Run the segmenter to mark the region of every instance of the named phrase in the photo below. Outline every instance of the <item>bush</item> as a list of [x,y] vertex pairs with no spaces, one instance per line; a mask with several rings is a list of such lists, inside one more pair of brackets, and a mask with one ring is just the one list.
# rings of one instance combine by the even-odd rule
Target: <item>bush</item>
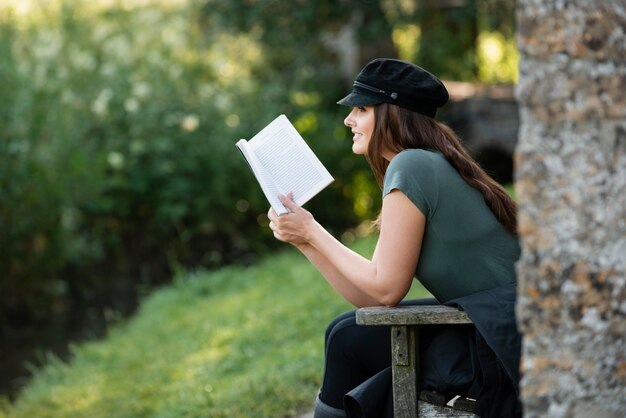
[[[246,265],[277,245],[266,224],[267,201],[234,145],[239,138],[249,137],[282,112],[289,117],[337,180],[307,205],[317,219],[336,233],[374,216],[381,195],[363,159],[350,154],[348,132],[341,124],[347,110],[334,105],[349,86],[339,72],[338,42],[332,38],[351,21],[363,55],[392,50],[390,16],[397,9],[389,2],[279,1],[252,2],[245,0],[192,2],[163,0],[111,2],[107,1],[53,0],[36,4],[15,0],[0,4],[0,264],[0,336],[4,339],[24,324],[43,329],[51,317],[73,312],[69,327],[80,328],[81,321],[106,320],[106,310],[128,314],[136,304],[139,292],[170,279],[172,271],[198,266],[213,268],[235,261]],[[395,36],[404,39],[406,53],[416,46],[416,26],[408,25]],[[472,75],[454,62],[460,76]],[[464,11],[457,19],[472,19]],[[442,48],[458,41],[450,37]]]
[[[288,115],[338,180],[309,206],[320,219],[336,230],[354,224],[361,218],[352,211],[352,196],[370,190],[351,180],[366,165],[348,152],[347,130],[341,128],[342,110],[333,105],[344,89],[333,70],[332,61],[320,66],[311,52],[283,47],[280,58],[272,46],[263,44],[261,31],[233,32],[219,15],[206,14],[192,4],[172,6],[168,2],[132,7],[105,6],[106,2],[56,1],[21,15],[9,7],[0,8],[0,76],[3,88],[0,92],[0,232],[0,264],[8,267],[0,280],[0,296],[5,327],[28,318],[36,320],[77,305],[98,306],[100,295],[126,293],[127,297],[113,298],[113,309],[127,312],[135,301],[134,288],[166,281],[173,269],[199,265],[211,268],[235,261],[247,263],[276,244],[267,229],[262,227],[268,206],[254,178],[233,145],[240,137],[249,137],[281,112]],[[362,217],[370,214],[366,204],[359,213]]]

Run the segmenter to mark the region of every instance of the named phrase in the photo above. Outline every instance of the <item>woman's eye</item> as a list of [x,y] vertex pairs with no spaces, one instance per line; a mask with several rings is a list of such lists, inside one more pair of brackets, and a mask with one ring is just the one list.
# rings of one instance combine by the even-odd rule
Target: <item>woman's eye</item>
[[366,108],[363,106],[359,106],[358,109],[360,111],[366,111]]

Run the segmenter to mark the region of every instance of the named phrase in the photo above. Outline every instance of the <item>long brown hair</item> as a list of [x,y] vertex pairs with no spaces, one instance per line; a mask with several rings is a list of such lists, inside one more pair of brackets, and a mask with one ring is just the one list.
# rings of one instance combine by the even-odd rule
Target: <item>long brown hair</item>
[[429,149],[438,150],[459,173],[470,186],[481,192],[487,205],[507,231],[513,234],[517,234],[517,205],[502,186],[490,177],[468,153],[463,147],[459,138],[451,128],[433,118],[387,103],[383,103],[374,106],[375,118],[375,124],[366,157],[378,184],[382,189],[384,175],[389,164],[382,156],[385,151],[396,153],[409,148]]

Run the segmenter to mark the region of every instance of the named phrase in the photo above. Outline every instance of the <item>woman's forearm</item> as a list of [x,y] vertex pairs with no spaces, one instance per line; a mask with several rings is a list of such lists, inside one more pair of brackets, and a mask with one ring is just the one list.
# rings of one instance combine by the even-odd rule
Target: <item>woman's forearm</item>
[[327,257],[322,254],[318,249],[308,244],[298,246],[298,248],[314,266],[326,279],[328,283],[350,303],[357,307],[378,305],[379,303],[369,296],[356,286],[342,274],[336,266],[329,261]]
[[338,291],[343,297],[356,306],[370,306],[387,304],[386,300],[388,287],[383,284],[377,274],[377,267],[374,262],[349,249],[318,224],[310,236],[308,244],[301,249],[304,254],[326,278],[330,285]]
[[291,199],[282,197],[281,202],[290,209],[290,213],[279,217],[271,209],[268,213],[270,227],[277,239],[290,243],[301,249],[304,254],[325,277],[332,287],[351,303],[357,306],[387,305],[392,306],[400,302],[409,290],[415,270],[419,253],[425,218],[403,193],[393,192],[384,197],[383,204],[381,231],[374,257],[370,260],[347,248],[320,225],[309,212],[296,205]]

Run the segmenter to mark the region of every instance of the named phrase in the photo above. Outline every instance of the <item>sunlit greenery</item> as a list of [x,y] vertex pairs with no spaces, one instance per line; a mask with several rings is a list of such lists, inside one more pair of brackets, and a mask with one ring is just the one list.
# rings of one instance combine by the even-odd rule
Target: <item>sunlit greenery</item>
[[336,106],[328,107],[340,94],[341,82],[329,83],[330,72],[291,60],[283,64],[270,61],[272,46],[265,43],[261,26],[242,33],[228,29],[227,24],[193,1],[127,2],[65,0],[40,2],[3,2],[0,14],[0,76],[3,88],[0,94],[0,184],[0,241],[2,266],[9,266],[0,282],[0,292],[9,310],[12,303],[24,304],[37,315],[46,316],[52,299],[63,301],[70,291],[85,297],[115,285],[117,279],[149,283],[163,280],[170,269],[190,265],[217,266],[259,254],[272,243],[268,229],[260,227],[268,204],[233,144],[240,138],[250,136],[279,113],[287,113],[338,179],[312,207],[332,225],[350,226],[360,219],[350,211],[350,199],[345,199],[345,210],[326,206],[322,199],[343,196],[351,178],[340,173],[366,167],[350,155],[346,128],[336,133],[342,119]]
[[[214,269],[229,264],[251,265],[277,246],[266,224],[267,202],[234,145],[239,138],[248,138],[280,113],[288,115],[335,178],[334,183],[307,205],[319,221],[348,242],[356,238],[351,228],[377,215],[381,194],[363,158],[351,155],[349,132],[342,124],[346,109],[335,104],[350,88],[354,71],[375,56],[397,56],[420,63],[445,78],[489,82],[509,82],[517,79],[517,60],[509,14],[513,0],[475,0],[444,5],[407,0],[348,2],[332,0],[203,0],[1,0],[0,5],[0,266],[0,336],[21,335],[23,325],[39,326],[52,318],[79,328],[129,314],[135,303],[157,285],[168,282],[174,273],[196,268]],[[85,393],[80,402],[89,403],[93,394]]]
[[419,40],[420,36],[420,29],[419,25],[413,24],[402,24],[394,27],[393,36],[394,43],[398,51],[398,58],[412,62],[416,62],[416,59],[419,53],[419,48],[420,44]]
[[478,64],[478,79],[483,82],[492,83],[504,83],[517,82],[519,74],[519,53],[516,47],[513,39],[506,39],[500,32],[482,32],[477,39],[478,45],[477,54]]
[[[351,308],[326,283],[303,256],[290,250],[265,260],[256,267],[230,267],[211,273],[186,274],[179,276],[171,286],[156,292],[142,303],[139,313],[132,319],[113,328],[105,341],[74,346],[75,357],[70,366],[55,359],[42,370],[14,406],[0,405],[0,418],[82,418],[139,417],[162,418],[168,417],[205,418],[293,417],[311,408],[322,377],[324,329],[334,315]],[[374,236],[354,243],[355,249],[364,254],[372,254]],[[422,297],[426,294],[416,281],[409,297]]]

